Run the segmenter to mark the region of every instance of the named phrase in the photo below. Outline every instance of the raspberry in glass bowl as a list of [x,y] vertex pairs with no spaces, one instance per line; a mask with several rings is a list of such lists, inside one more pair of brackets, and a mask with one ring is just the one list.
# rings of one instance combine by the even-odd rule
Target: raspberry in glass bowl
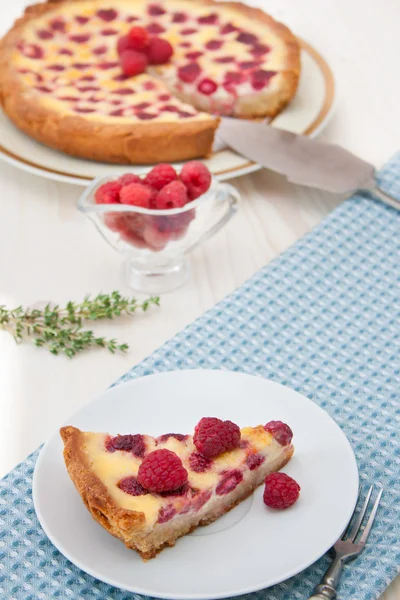
[[219,231],[235,213],[240,197],[236,189],[213,178],[202,162],[190,161],[179,170],[168,164],[159,164],[143,177],[130,173],[97,179],[85,190],[78,203],[78,209],[91,219],[106,241],[125,258],[127,284],[133,289],[145,293],[163,293],[180,287],[185,281],[188,273],[187,256],[190,251]]

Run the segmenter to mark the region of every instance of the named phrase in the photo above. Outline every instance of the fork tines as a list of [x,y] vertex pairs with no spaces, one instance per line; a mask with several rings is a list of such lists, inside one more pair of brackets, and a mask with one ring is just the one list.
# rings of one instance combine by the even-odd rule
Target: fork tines
[[[364,501],[361,504],[357,505],[349,524],[342,538],[343,541],[348,541],[359,544],[365,545],[373,524],[378,508],[383,491],[383,487],[372,485],[367,490]],[[363,497],[361,485],[360,486],[358,498],[358,504]],[[371,498],[375,495],[375,499],[371,509]],[[363,527],[366,513],[369,517]]]

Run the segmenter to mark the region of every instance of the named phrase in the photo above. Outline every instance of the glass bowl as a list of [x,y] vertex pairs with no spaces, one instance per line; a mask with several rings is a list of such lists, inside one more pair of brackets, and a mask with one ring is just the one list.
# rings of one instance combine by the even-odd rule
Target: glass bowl
[[78,209],[90,219],[104,238],[114,249],[125,257],[125,274],[127,285],[134,290],[148,294],[157,294],[173,290],[181,286],[186,280],[188,273],[187,254],[219,231],[231,218],[236,212],[240,196],[237,190],[229,184],[221,183],[213,177],[209,191],[180,209],[156,210],[121,204],[96,204],[95,197],[96,190],[105,183],[117,180],[118,176],[95,179],[81,196],[78,203]]

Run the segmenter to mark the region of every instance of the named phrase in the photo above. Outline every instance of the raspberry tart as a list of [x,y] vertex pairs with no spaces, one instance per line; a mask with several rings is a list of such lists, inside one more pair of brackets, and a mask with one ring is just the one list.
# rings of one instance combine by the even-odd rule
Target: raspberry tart
[[[229,115],[241,118],[273,117],[295,96],[300,70],[300,52],[297,40],[287,28],[259,10],[239,3],[208,0],[76,0],[50,0],[30,7],[0,43],[0,102],[5,112],[17,127],[40,142],[71,155],[110,163],[137,164],[182,160],[205,156],[210,153],[219,115]],[[144,28],[149,35],[139,34]],[[134,38],[135,47],[128,46]]]
[[61,428],[61,435],[64,442],[64,458],[70,477],[94,519],[113,535],[123,541],[127,547],[135,550],[145,559],[151,559],[166,546],[173,546],[179,538],[200,525],[207,525],[248,497],[267,475],[280,469],[289,461],[293,453],[290,434],[279,438],[279,428],[270,433],[267,425],[240,429],[234,423],[214,418],[203,418],[196,427],[194,435],[166,434],[156,438],[143,434],[113,436],[102,433],[83,432],[72,426]]

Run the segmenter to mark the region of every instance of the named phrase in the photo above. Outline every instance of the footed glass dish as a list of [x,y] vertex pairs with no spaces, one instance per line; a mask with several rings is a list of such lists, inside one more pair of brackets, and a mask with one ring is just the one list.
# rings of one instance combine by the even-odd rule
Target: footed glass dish
[[188,275],[187,255],[195,248],[217,233],[231,218],[236,212],[240,196],[237,190],[229,184],[221,183],[214,178],[208,191],[200,197],[181,208],[159,210],[124,204],[96,204],[95,195],[99,187],[108,182],[117,180],[119,176],[96,179],[84,192],[78,201],[78,209],[92,221],[105,240],[118,252],[125,257],[125,275],[128,286],[134,290],[148,294],[158,294],[174,290],[184,284]]

